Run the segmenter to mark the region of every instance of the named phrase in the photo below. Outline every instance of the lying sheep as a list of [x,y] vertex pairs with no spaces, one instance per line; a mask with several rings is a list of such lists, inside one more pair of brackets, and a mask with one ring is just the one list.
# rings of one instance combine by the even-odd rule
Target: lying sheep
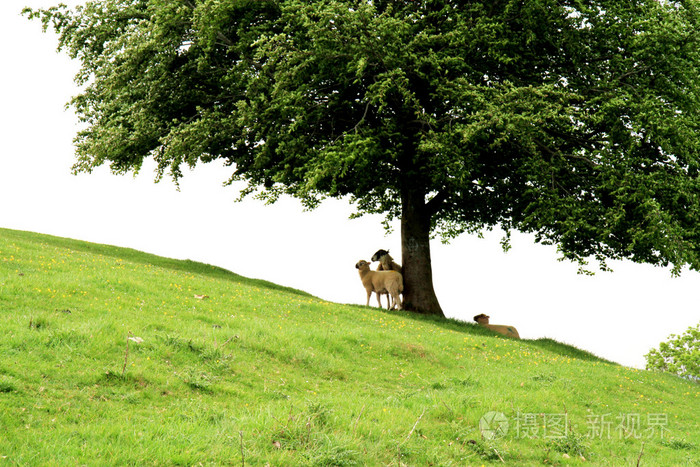
[[384,270],[389,271],[393,270],[402,273],[402,267],[398,263],[397,264],[389,254],[389,251],[387,250],[380,249],[372,256],[371,261],[379,261],[379,265],[376,271],[380,271]]
[[381,309],[381,303],[380,294],[387,293],[393,299],[393,303],[391,303],[389,309],[395,309],[398,304],[398,309],[403,309],[403,304],[399,294],[403,292],[403,277],[398,271],[371,271],[368,262],[361,260],[356,264],[363,285],[367,293],[367,306],[369,306],[370,298],[373,291],[377,294],[377,300]]
[[512,326],[500,325],[493,325],[489,324],[489,316],[485,314],[480,314],[473,318],[479,325],[508,337],[520,338],[519,334],[516,328]]

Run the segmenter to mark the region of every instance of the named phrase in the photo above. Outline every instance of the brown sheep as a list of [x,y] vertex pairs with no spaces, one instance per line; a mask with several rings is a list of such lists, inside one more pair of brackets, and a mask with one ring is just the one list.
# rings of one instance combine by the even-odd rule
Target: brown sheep
[[508,337],[520,338],[519,334],[516,328],[512,326],[500,325],[493,325],[489,324],[489,316],[484,314],[480,314],[473,318],[479,325]]
[[379,249],[372,257],[370,261],[379,261],[379,266],[377,267],[377,271],[386,270],[393,270],[402,273],[402,268],[400,264],[396,263],[390,255],[388,250]]
[[[372,256],[371,261],[379,261],[379,264],[376,270],[379,271],[396,271],[402,274],[402,266],[392,260],[394,259],[389,255],[389,251],[387,250],[380,249]],[[387,304],[389,308],[389,304],[390,300],[389,294],[385,294],[387,295]]]
[[402,310],[403,304],[399,294],[403,291],[403,277],[398,271],[371,271],[367,261],[361,260],[356,265],[363,285],[367,293],[367,305],[368,307],[372,292],[377,293],[377,298],[380,308],[382,307],[380,298],[380,294],[386,293],[390,295],[394,302],[390,304],[389,310],[397,307]]

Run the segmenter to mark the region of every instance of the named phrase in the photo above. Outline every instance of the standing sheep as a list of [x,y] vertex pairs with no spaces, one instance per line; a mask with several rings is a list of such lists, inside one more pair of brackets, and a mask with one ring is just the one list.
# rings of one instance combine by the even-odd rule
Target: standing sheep
[[385,270],[388,271],[393,270],[402,273],[402,268],[400,264],[396,263],[390,255],[388,250],[379,249],[372,257],[370,261],[379,261],[379,265],[377,271]]
[[[388,250],[379,249],[371,258],[371,261],[378,261],[379,264],[376,270],[379,271],[396,271],[402,274],[402,268],[400,264],[396,263],[390,255]],[[387,293],[387,304],[389,308],[390,297]]]
[[385,293],[389,294],[394,301],[390,305],[389,309],[395,309],[398,304],[398,309],[403,309],[403,304],[399,294],[403,291],[403,279],[401,274],[396,271],[371,271],[368,262],[361,260],[356,264],[363,285],[367,293],[367,306],[369,306],[370,298],[373,291],[377,294],[377,298],[380,308],[382,307],[380,298],[380,294]]

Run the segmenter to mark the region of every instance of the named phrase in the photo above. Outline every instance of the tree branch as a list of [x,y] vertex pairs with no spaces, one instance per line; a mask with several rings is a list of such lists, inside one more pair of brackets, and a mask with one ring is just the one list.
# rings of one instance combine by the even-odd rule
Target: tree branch
[[431,217],[435,214],[441,209],[448,197],[447,192],[444,190],[439,192],[431,200],[426,203],[426,208]]
[[353,131],[357,132],[358,127],[365,121],[366,116],[367,116],[370,105],[370,102],[368,101],[365,107],[363,116],[361,118],[355,126],[354,125]]

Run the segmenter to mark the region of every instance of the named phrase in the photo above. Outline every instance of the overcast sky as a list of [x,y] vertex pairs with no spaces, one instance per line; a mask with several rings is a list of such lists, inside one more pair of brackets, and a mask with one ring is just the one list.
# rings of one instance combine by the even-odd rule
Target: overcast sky
[[[353,208],[343,201],[328,201],[315,211],[305,213],[298,202],[287,198],[270,207],[252,199],[236,204],[237,187],[223,187],[231,170],[213,162],[185,174],[179,192],[169,180],[154,184],[153,164],[146,164],[139,176],[113,176],[105,168],[88,175],[72,176],[70,170],[74,160],[72,141],[78,127],[77,119],[64,105],[78,91],[72,80],[78,65],[57,52],[54,33],[42,34],[39,22],[30,22],[19,14],[23,6],[44,7],[58,2],[23,0],[1,0],[0,5],[0,29],[3,33],[0,129],[0,227],[32,231],[133,248],[169,257],[190,259],[216,265],[241,274],[304,290],[324,299],[342,303],[365,304],[365,294],[354,265],[360,259],[368,259],[379,248],[390,249],[397,261],[401,262],[399,229],[386,236],[379,215],[349,220]],[[499,244],[502,233],[493,231],[482,239],[464,235],[448,245],[432,242],[435,289],[446,316],[468,321],[481,312],[491,315],[491,323],[515,325],[523,338],[551,337],[628,366],[644,368],[644,354],[674,333],[679,334],[700,321],[697,293],[700,280],[698,273],[688,272],[674,279],[667,269],[612,261],[613,273],[598,272],[594,277],[576,275],[577,266],[557,260],[556,249],[535,244],[530,236],[514,234],[511,251],[504,253]]]

